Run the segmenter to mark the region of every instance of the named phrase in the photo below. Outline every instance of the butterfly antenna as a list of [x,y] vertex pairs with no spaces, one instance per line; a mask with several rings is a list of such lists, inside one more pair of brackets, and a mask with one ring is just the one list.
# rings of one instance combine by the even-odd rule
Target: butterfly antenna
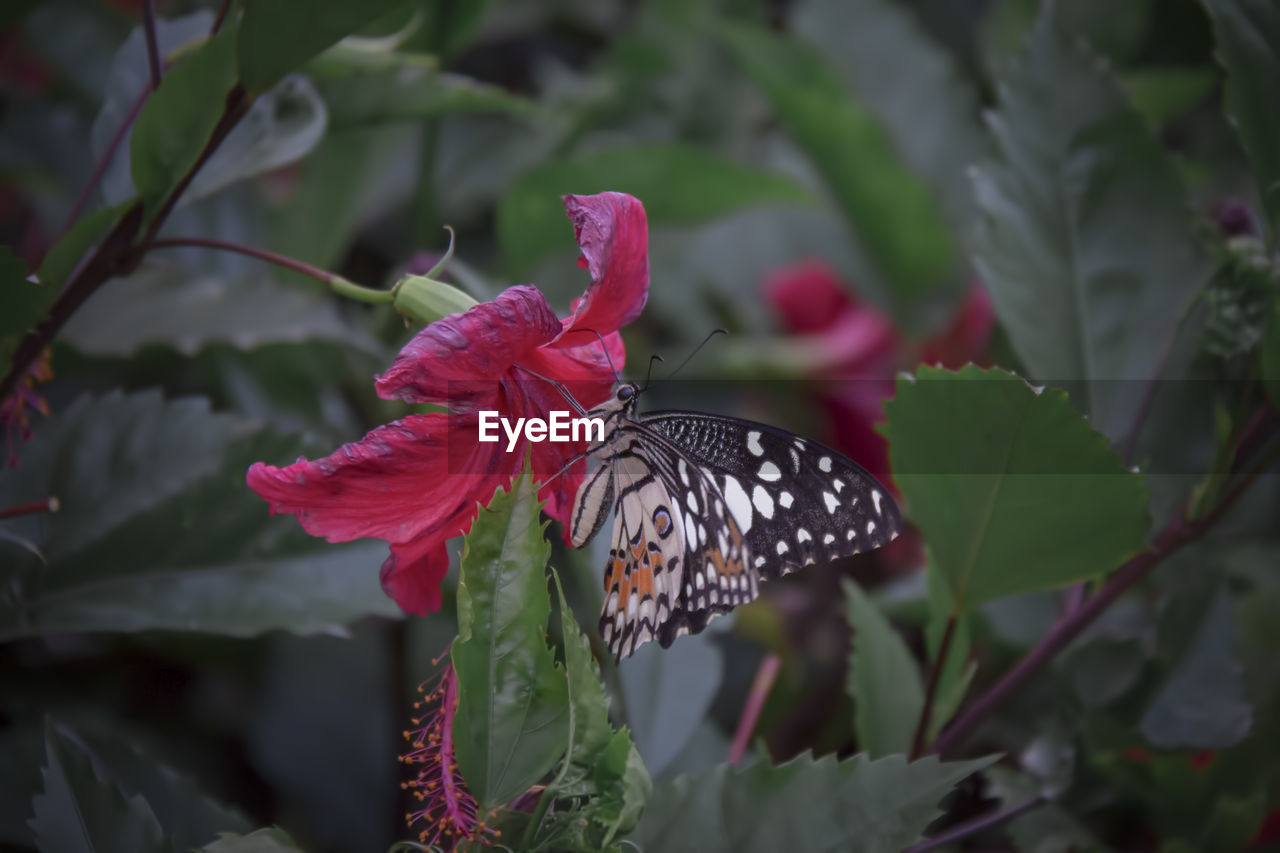
[[681,364],[666,377],[668,380],[672,378],[689,363],[700,350],[717,335],[728,334],[727,330],[721,328],[717,328],[708,334],[703,340],[684,360]]
[[566,401],[578,414],[586,416],[587,411],[576,399],[564,384],[559,381],[543,375],[522,365],[516,364],[515,367],[529,374],[550,384]]
[[653,354],[650,360],[643,387],[639,389],[639,393],[642,393],[648,389],[650,384],[653,368],[655,363],[664,363],[665,360],[658,354]]
[[617,384],[622,384],[622,380],[618,371],[613,362],[602,336],[597,330],[591,329],[576,329],[572,332],[581,332],[594,334],[599,342],[603,353],[611,369]]

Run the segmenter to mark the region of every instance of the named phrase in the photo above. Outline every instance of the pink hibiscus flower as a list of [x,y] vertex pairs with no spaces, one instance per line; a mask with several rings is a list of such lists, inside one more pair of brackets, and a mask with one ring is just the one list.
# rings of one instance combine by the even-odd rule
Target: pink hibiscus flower
[[[491,301],[431,323],[408,342],[375,387],[382,398],[445,406],[449,412],[412,415],[377,428],[327,457],[279,467],[257,462],[248,470],[247,483],[278,512],[293,513],[308,533],[335,542],[380,537],[392,547],[380,573],[385,591],[405,610],[420,615],[440,609],[440,584],[448,569],[447,540],[468,531],[480,504],[519,473],[529,452],[535,474],[547,480],[586,445],[554,442],[527,443],[522,436],[508,453],[505,437],[497,443],[478,443],[478,411],[493,410],[508,418],[540,416],[568,406],[554,386],[533,374],[564,383],[577,401],[589,409],[612,393],[615,367],[621,371],[626,355],[618,330],[641,313],[648,293],[647,219],[640,201],[621,192],[563,198],[582,254],[578,265],[589,270],[592,280],[583,296],[575,300],[569,317],[561,321],[535,286],[513,286]],[[548,514],[564,523],[586,469],[581,462],[540,490]]]
[[995,321],[988,296],[982,286],[975,286],[947,328],[918,344],[907,339],[883,313],[857,299],[831,268],[821,261],[805,261],[774,272],[764,284],[765,294],[787,332],[815,341],[818,358],[810,367],[814,379],[823,380],[819,398],[829,417],[834,445],[891,485],[886,442],[873,426],[883,418],[883,401],[893,396],[895,372],[923,363],[956,369],[969,361],[984,362],[985,348]]

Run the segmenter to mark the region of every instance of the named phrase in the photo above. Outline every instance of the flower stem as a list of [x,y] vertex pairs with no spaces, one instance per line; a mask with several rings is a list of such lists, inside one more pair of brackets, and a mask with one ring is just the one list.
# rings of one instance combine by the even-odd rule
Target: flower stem
[[775,652],[765,656],[759,665],[735,733],[728,758],[729,763],[733,765],[739,764],[745,753],[780,667],[780,658]]
[[921,853],[941,847],[999,825],[1043,805],[1047,800],[1042,796],[1035,796],[1017,805],[1001,810],[994,811],[957,825],[931,838],[922,841],[906,849],[903,853]]
[[370,303],[391,303],[394,298],[394,292],[363,287],[335,274],[286,256],[267,250],[226,241],[204,238],[180,237],[153,240],[144,247],[148,249],[160,248],[194,247],[225,251],[246,255],[300,273],[323,283],[339,294],[355,300]]
[[156,26],[155,0],[143,0],[143,20],[149,66],[151,89],[158,89],[161,81],[162,69],[159,53]]
[[967,706],[933,743],[930,752],[942,754],[954,749],[999,706],[1073,640],[1121,595],[1145,576],[1165,558],[1203,535],[1239,498],[1272,461],[1270,456],[1262,459],[1236,481],[1235,486],[1204,515],[1191,519],[1185,511],[1167,524],[1152,540],[1147,549],[1133,557],[1114,573],[1096,593],[1083,600],[1075,610],[1065,613],[1036,645],[986,692]]
[[948,617],[932,668],[928,682],[925,696],[914,735],[910,755],[912,761],[923,753],[928,732],[931,724],[936,696],[942,673],[945,667],[957,624],[957,613],[953,609]]
[[99,184],[108,166],[139,115],[144,104],[154,89],[148,84],[139,94],[125,117],[109,141],[102,154],[95,163],[89,177],[72,207],[60,230],[60,236],[65,234],[80,217],[92,194]]
[[[0,380],[0,400],[7,399],[21,377],[51,342],[72,315],[105,282],[116,276],[132,272],[141,261],[146,249],[136,245],[136,238],[146,218],[143,203],[137,200],[125,211],[88,258],[78,266],[61,290],[45,318],[21,340],[10,358],[9,369]],[[196,161],[173,188],[160,208],[151,219],[141,243],[148,243],[163,225],[182,194],[205,163],[248,110],[251,101],[242,85],[236,84],[230,91],[224,103],[223,111]]]

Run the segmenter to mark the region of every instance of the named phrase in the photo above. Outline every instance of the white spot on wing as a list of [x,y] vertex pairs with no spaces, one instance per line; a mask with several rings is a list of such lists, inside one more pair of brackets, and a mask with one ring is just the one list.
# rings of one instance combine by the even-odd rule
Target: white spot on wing
[[823,536],[823,545],[829,545],[835,543],[836,537],[832,534],[828,533]]
[[747,437],[747,448],[751,454],[758,457],[763,455],[764,450],[760,443],[761,432],[757,431],[749,431]]
[[822,494],[824,502],[829,513],[834,514],[838,505],[838,499],[830,492],[824,491]]
[[686,502],[691,513],[698,513],[698,504],[693,492],[689,491],[687,494],[687,498]]
[[788,509],[792,506],[794,499],[791,493],[785,490],[779,494],[779,503],[784,509]]
[[687,468],[685,461],[681,458],[678,462],[678,472],[682,482],[686,486],[690,485]]
[[783,541],[779,541],[777,544],[776,549],[778,555],[781,556],[785,554],[789,551],[789,547],[787,543]]
[[774,503],[772,498],[764,488],[763,486],[755,485],[752,495],[752,502],[761,515],[767,520],[772,519],[774,514]]
[[882,495],[880,491],[873,489],[871,492],[876,515],[881,515],[881,505]]
[[694,582],[698,590],[702,590],[705,585],[704,575],[701,573],[699,573],[694,575]]
[[825,473],[832,471],[832,460],[830,456],[822,456],[818,462],[818,466],[821,471]]
[[763,556],[757,556],[754,561],[756,568],[763,566],[767,559]]
[[839,494],[845,486],[844,482],[838,478],[833,480],[833,486],[835,490],[836,494]]
[[802,543],[812,541],[812,537],[807,530],[801,527],[796,530],[796,538],[798,543]]
[[758,475],[761,479],[767,482],[774,482],[780,479],[781,475],[780,469],[771,461],[765,461],[759,468]]
[[866,531],[868,535],[873,534],[876,528],[875,521],[868,521],[866,527]]
[[724,497],[730,511],[738,525],[740,531],[744,534],[750,530],[753,520],[752,503],[739,481],[731,476],[725,476]]

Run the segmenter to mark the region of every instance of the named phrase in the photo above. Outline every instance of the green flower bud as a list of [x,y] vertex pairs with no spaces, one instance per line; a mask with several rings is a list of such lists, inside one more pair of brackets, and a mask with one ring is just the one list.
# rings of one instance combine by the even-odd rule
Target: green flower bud
[[393,305],[397,312],[411,320],[424,325],[449,315],[466,311],[478,303],[466,293],[453,286],[426,276],[408,275],[401,279],[393,289],[394,298]]

